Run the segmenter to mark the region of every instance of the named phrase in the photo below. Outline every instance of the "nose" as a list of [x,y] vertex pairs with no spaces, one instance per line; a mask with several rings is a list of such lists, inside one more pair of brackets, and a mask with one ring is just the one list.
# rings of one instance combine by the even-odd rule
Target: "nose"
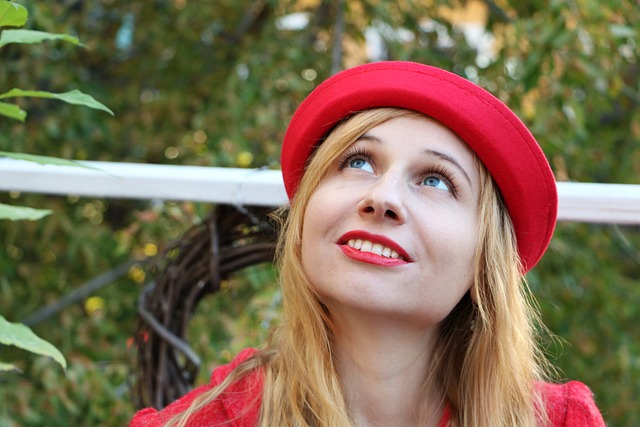
[[379,220],[389,220],[398,223],[404,223],[406,220],[406,210],[403,201],[403,190],[402,181],[394,174],[389,174],[378,178],[374,183],[370,184],[357,207],[360,216]]

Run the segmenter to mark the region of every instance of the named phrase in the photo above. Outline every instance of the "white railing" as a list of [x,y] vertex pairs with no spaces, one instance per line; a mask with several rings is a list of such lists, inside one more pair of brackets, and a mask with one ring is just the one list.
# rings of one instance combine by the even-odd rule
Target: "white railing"
[[[81,162],[94,169],[61,166],[43,165],[0,157],[0,191],[14,191],[32,193],[114,198],[152,199],[178,201],[193,201],[242,205],[277,206],[287,202],[280,172],[274,170],[162,165],[107,162]],[[559,220],[603,223],[640,224],[640,185],[558,182],[559,202]]]

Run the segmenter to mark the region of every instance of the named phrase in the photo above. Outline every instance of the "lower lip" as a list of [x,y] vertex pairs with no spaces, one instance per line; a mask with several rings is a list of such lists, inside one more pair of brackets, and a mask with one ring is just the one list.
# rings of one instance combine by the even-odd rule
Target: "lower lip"
[[378,255],[373,253],[367,252],[363,252],[346,245],[339,245],[340,248],[345,255],[350,258],[358,261],[380,266],[389,267],[394,267],[404,265],[408,263],[406,261],[398,258],[390,258]]

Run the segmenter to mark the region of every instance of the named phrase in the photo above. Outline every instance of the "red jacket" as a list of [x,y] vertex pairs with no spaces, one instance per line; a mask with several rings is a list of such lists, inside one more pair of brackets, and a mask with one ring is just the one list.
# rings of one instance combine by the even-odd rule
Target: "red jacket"
[[[228,387],[217,399],[189,418],[188,427],[220,426],[231,427],[256,427],[261,403],[263,376],[259,370]],[[604,427],[605,423],[593,399],[592,393],[585,385],[577,381],[573,381],[563,384],[543,383],[548,415],[553,427]],[[222,382],[236,366],[254,353],[255,349],[245,349],[229,364],[218,367],[212,374],[210,383],[195,389],[160,411],[148,407],[136,413],[128,427],[161,427],[175,415],[184,411],[190,406],[194,399]],[[438,426],[445,427],[450,419],[449,411],[445,410]]]

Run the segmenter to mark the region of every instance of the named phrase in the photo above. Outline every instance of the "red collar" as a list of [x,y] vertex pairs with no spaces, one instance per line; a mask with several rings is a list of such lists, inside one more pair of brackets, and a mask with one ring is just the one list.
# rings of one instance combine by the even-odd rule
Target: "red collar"
[[448,404],[446,404],[443,413],[442,417],[439,423],[438,427],[447,427],[451,417],[450,409]]

